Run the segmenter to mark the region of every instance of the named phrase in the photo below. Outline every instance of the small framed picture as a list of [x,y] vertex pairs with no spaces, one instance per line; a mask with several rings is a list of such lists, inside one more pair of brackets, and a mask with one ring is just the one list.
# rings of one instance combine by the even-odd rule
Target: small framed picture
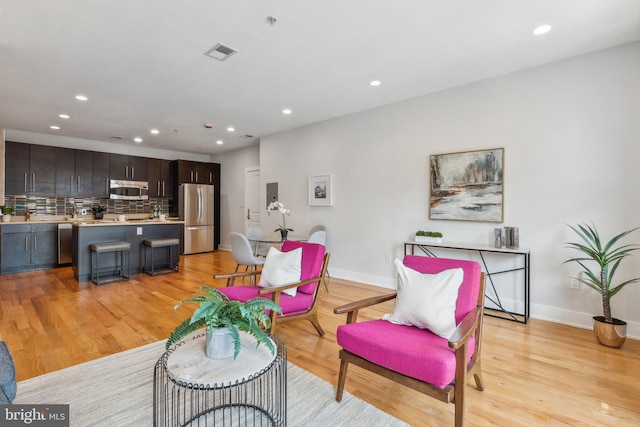
[[332,175],[317,175],[315,176],[310,176],[309,179],[308,188],[309,206],[333,206],[332,185]]

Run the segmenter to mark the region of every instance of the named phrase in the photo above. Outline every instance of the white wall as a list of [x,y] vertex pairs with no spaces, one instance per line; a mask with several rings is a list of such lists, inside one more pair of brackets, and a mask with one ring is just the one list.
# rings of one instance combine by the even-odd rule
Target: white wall
[[245,232],[244,219],[246,211],[244,205],[244,175],[246,167],[255,166],[259,165],[259,145],[254,145],[245,149],[236,150],[217,155],[211,157],[211,162],[216,162],[221,164],[221,238],[220,249],[230,250],[230,234],[232,231]]
[[[590,328],[591,315],[601,314],[598,295],[590,289],[569,290],[568,277],[578,270],[561,262],[571,255],[564,242],[575,239],[566,225],[594,221],[602,235],[607,236],[640,225],[638,192],[640,147],[640,44],[636,43],[508,75],[266,137],[260,141],[261,183],[278,182],[280,199],[293,213],[286,223],[303,235],[316,223],[326,224],[330,232],[331,275],[391,287],[395,281],[391,258],[402,256],[402,244],[418,229],[443,231],[446,241],[489,244],[493,227],[511,225],[520,227],[520,246],[532,249],[531,290],[532,316]],[[496,147],[505,147],[504,224],[428,220],[428,155]],[[613,315],[629,322],[629,336],[640,337],[640,285],[630,285],[613,300]],[[309,207],[307,203],[307,176],[331,172],[334,179],[334,207]],[[618,272],[620,278],[640,276],[640,253]],[[265,216],[263,228],[273,228],[280,218]],[[640,230],[632,240],[640,242]]]

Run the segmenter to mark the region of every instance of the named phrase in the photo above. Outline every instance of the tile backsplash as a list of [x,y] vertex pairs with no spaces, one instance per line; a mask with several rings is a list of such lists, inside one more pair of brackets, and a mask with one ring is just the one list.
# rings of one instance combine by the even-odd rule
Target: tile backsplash
[[102,198],[88,197],[83,198],[65,197],[21,196],[5,196],[4,206],[16,207],[15,215],[25,215],[29,210],[37,215],[69,215],[78,210],[85,208],[90,212],[91,207],[98,205],[104,205],[108,207],[106,213],[111,214],[141,214],[148,213],[151,215],[155,206],[160,204],[163,213],[169,213],[169,199],[157,199],[151,198],[147,200],[115,200]]

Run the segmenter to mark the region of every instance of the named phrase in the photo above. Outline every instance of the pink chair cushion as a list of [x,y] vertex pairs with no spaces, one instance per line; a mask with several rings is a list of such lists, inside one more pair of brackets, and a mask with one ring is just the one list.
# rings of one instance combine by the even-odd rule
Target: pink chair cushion
[[[298,293],[294,298],[285,294],[281,294],[280,305],[283,311],[283,315],[289,315],[303,313],[312,305],[313,299],[313,295],[303,294]],[[272,293],[261,295],[257,294],[261,288],[254,286],[234,286],[230,287],[218,288],[218,290],[228,296],[230,300],[245,302],[256,297],[272,298]]]
[[[337,342],[344,349],[374,363],[392,370],[443,388],[455,380],[455,355],[453,350],[448,347],[448,341],[426,330],[414,327],[394,324],[384,320],[373,320],[339,326],[337,330]],[[473,336],[469,341],[468,351],[469,361],[473,353],[475,346]]]
[[466,314],[476,307],[480,283],[481,269],[480,264],[474,261],[449,259],[445,258],[435,258],[422,256],[406,255],[403,261],[404,265],[413,269],[421,273],[435,274],[447,269],[458,268],[462,268],[464,273],[463,281],[459,289],[456,304],[456,325],[460,322]]
[[[323,245],[304,242],[286,240],[283,244],[282,249],[283,252],[287,252],[298,248],[302,248],[301,281],[310,279],[319,276],[321,271],[325,251],[325,247]],[[317,282],[298,287],[298,291],[311,296],[315,291],[316,287],[318,283]]]

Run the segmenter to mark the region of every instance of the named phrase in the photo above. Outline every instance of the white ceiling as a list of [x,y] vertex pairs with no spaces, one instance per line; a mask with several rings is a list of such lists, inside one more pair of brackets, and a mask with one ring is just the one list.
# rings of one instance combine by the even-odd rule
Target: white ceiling
[[[112,136],[122,137],[122,144],[133,144],[134,135],[144,139],[140,146],[212,154],[247,146],[266,135],[554,61],[640,40],[640,0],[186,0],[0,0],[0,128],[114,142]],[[203,55],[218,42],[236,48],[239,52],[222,62]],[[532,36],[534,26],[549,22],[554,29],[545,36]],[[75,94],[86,94],[88,102],[75,101]],[[383,83],[378,88],[368,85],[375,78]],[[273,26],[267,22],[268,15],[278,19]],[[292,108],[292,115],[282,115],[283,108]],[[70,114],[70,120],[57,118],[60,113]],[[237,128],[233,134],[226,132],[228,125]],[[161,134],[151,135],[149,129],[158,128]],[[49,126],[61,126],[56,132]]]

